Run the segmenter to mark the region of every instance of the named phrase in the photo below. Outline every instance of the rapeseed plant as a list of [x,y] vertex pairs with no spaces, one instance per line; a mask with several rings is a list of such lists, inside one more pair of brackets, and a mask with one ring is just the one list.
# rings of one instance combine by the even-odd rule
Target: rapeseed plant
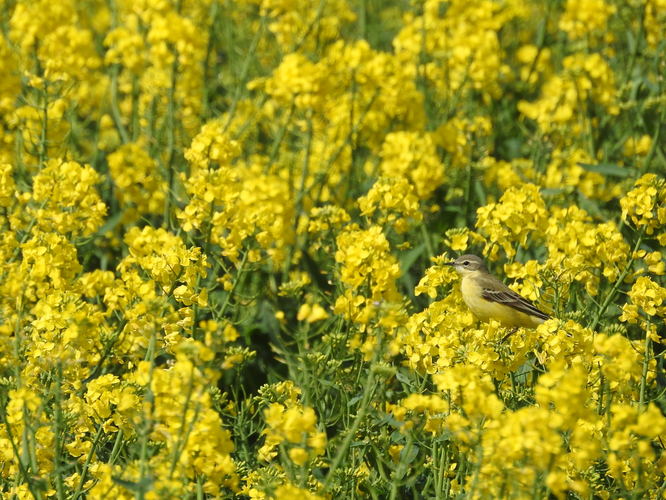
[[[210,0],[73,1],[17,0],[0,4],[0,494],[8,499],[329,498],[662,498],[666,492],[664,348],[666,312],[666,152],[663,146],[666,3],[662,0],[505,0],[346,1]],[[483,255],[491,272],[552,316],[535,328],[506,329],[495,320],[480,324],[465,305],[449,261],[467,253]]]

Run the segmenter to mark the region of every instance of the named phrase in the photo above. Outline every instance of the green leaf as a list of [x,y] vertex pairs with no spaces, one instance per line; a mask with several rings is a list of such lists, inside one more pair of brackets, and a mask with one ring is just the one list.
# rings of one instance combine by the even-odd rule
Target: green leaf
[[153,479],[149,477],[145,477],[138,482],[131,481],[125,480],[117,476],[112,476],[112,480],[114,483],[127,489],[139,493],[144,492],[151,488],[153,483]]
[[632,168],[609,163],[591,164],[580,162],[577,164],[589,172],[593,172],[609,176],[623,178],[635,176],[638,172]]
[[402,449],[400,455],[401,462],[409,464],[413,463],[417,456],[419,452],[419,446],[412,444],[411,447],[407,447]]
[[410,269],[419,257],[424,253],[425,249],[425,244],[421,243],[401,255],[400,260],[401,270],[405,271]]
[[98,230],[97,235],[101,236],[115,229],[122,219],[124,212],[118,210],[118,212],[108,217],[107,218],[103,226]]

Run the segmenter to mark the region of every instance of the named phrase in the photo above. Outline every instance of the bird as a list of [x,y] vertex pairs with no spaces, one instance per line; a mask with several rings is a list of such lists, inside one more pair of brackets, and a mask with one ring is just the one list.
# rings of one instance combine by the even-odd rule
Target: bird
[[444,263],[453,267],[462,276],[461,285],[462,298],[475,317],[482,321],[496,320],[506,327],[519,327],[534,328],[551,317],[547,314],[540,310],[529,300],[509,288],[493,275],[489,273],[482,258],[471,254],[467,254],[457,258],[455,261]]

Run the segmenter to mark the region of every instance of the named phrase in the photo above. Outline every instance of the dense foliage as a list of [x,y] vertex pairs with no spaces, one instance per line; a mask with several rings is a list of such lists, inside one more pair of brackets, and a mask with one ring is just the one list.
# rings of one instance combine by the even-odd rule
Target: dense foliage
[[[666,0],[319,0],[1,0],[0,5],[0,486],[3,498],[72,499],[301,498],[660,498],[665,495],[666,379],[663,368],[666,220]],[[491,270],[554,317],[537,328],[513,331],[476,321],[462,302],[455,272],[443,264],[462,253],[483,254]]]

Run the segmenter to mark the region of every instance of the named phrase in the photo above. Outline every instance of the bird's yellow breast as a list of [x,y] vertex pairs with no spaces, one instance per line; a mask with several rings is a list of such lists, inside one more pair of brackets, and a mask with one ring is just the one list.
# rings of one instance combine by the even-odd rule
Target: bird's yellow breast
[[503,326],[510,327],[523,327],[534,328],[544,321],[539,318],[531,316],[506,305],[484,299],[482,295],[483,289],[472,277],[466,276],[462,278],[461,287],[461,291],[464,301],[475,317],[482,321],[486,322],[492,319],[499,321]]

